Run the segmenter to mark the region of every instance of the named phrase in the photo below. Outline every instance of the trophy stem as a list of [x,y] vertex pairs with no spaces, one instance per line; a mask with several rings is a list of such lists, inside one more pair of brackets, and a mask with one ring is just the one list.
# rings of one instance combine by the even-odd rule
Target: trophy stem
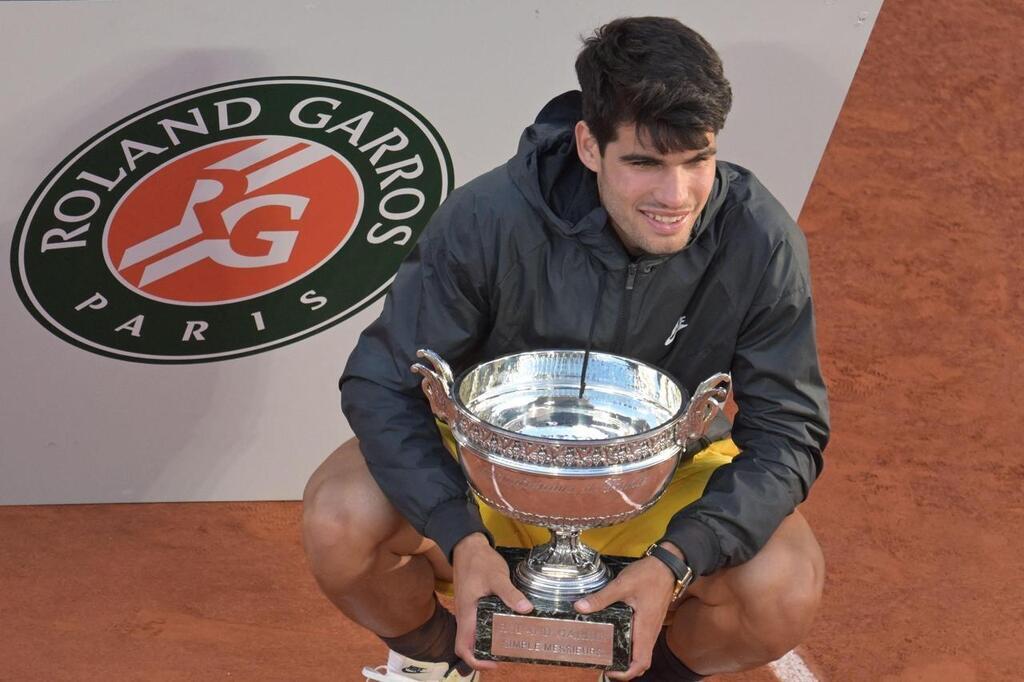
[[601,560],[597,552],[583,543],[580,538],[581,529],[548,529],[552,536],[550,541],[532,549],[528,557],[517,565],[513,574],[513,581],[532,601],[558,611],[572,611],[573,602],[604,587],[611,578],[611,571]]

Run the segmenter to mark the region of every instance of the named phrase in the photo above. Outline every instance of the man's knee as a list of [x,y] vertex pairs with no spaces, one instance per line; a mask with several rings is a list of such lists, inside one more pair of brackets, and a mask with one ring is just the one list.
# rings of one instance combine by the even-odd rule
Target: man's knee
[[380,491],[366,468],[354,438],[338,448],[310,478],[303,495],[303,538],[305,550],[315,573],[329,571],[340,577],[345,573],[357,574],[370,569],[381,546],[397,531],[399,521],[397,513]]
[[741,619],[751,639],[760,645],[765,660],[774,660],[782,657],[802,641],[808,632],[820,605],[824,581],[824,561],[820,548],[811,534],[801,541],[786,543],[774,548],[771,556],[762,561],[757,576],[738,587]]
[[769,660],[778,659],[798,645],[806,636],[817,612],[821,599],[821,591],[816,580],[816,574],[811,562],[805,561],[800,565],[794,560],[794,567],[788,579],[779,581],[771,594],[744,609],[744,619],[748,628],[756,632],[756,637],[765,649],[765,657]]

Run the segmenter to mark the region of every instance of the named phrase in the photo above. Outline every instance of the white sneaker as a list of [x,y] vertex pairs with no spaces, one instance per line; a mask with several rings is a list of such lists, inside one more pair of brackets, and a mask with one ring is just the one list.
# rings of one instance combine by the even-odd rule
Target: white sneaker
[[471,671],[468,676],[461,675],[455,667],[443,662],[424,662],[402,656],[393,651],[389,651],[387,666],[377,666],[376,668],[364,667],[362,672],[367,682],[480,682],[480,677],[477,671]]

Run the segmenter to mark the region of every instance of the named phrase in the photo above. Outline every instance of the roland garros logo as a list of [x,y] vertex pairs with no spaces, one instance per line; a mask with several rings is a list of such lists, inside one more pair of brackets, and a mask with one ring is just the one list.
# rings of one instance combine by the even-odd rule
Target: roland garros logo
[[391,96],[353,83],[311,78],[273,78],[222,84],[169,99],[124,119],[75,150],[40,186],[19,219],[12,248],[12,268],[18,293],[31,313],[53,333],[85,350],[141,362],[200,362],[254,353],[301,339],[350,317],[383,294],[426,222],[453,186],[450,157],[439,135],[423,117]]

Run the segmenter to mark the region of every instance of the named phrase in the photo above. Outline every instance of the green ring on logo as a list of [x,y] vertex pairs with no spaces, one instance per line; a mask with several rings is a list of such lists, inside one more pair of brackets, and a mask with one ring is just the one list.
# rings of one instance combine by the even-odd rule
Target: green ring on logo
[[[344,321],[383,296],[432,214],[454,187],[451,156],[436,129],[414,109],[384,92],[346,81],[307,77],[272,77],[221,83],[169,98],[122,119],[88,140],[53,169],[33,194],[17,222],[11,250],[11,267],[16,290],[29,312],[52,333],[78,347],[109,357],[145,363],[198,363],[250,355],[298,341]],[[155,169],[199,147],[238,138],[274,135],[295,137],[319,143],[339,153],[357,172],[365,191],[362,214],[343,247],[321,265],[294,282],[263,294],[224,304],[178,304],[140,295],[113,274],[103,258],[104,229],[115,205],[137,183]]]

